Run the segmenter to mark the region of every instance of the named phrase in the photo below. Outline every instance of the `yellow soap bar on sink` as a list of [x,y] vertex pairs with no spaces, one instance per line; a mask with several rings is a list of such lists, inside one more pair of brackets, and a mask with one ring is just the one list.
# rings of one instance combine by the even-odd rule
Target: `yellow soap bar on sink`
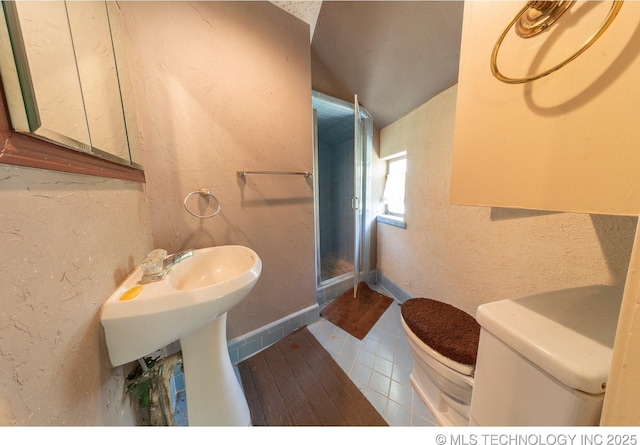
[[130,289],[125,292],[119,299],[119,301],[123,301],[130,300],[134,299],[143,289],[143,286],[139,285],[137,285]]

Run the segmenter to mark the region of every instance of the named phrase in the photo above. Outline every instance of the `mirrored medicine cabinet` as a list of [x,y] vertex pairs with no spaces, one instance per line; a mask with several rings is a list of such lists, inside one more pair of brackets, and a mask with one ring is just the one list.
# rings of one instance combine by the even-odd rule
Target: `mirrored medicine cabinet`
[[[104,168],[125,171],[135,171],[131,179],[144,181],[141,152],[138,141],[131,85],[124,50],[124,29],[117,3],[113,1],[33,1],[25,2],[3,1],[0,22],[0,70],[7,107],[9,112],[11,132],[37,139],[64,149],[72,158],[98,165],[98,176],[112,176],[99,174]],[[68,154],[58,150],[65,159]],[[70,151],[82,154],[79,158]],[[25,140],[16,136],[15,141]]]

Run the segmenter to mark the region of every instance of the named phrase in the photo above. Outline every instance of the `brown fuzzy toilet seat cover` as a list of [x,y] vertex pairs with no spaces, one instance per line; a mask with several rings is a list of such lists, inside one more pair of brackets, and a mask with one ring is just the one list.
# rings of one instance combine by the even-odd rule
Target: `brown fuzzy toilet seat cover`
[[431,348],[446,357],[456,362],[467,365],[475,365],[480,333],[480,326],[472,316],[449,304],[425,298],[413,298],[408,300],[401,305],[401,314],[406,324],[417,337]]

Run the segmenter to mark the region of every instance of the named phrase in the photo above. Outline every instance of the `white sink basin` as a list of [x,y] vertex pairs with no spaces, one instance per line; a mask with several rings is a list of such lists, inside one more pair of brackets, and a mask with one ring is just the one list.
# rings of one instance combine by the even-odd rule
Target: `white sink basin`
[[102,306],[101,320],[112,365],[117,366],[136,360],[157,350],[194,331],[229,310],[245,297],[255,284],[261,272],[262,263],[257,254],[247,247],[229,245],[194,250],[194,255],[173,266],[163,280],[143,285],[141,293],[129,300],[120,300],[127,291],[137,285],[143,276],[140,267],[132,272],[122,284]]
[[247,295],[260,276],[262,264],[257,254],[247,247],[230,245],[195,250],[193,255],[172,266],[161,280],[139,286],[143,270],[136,268],[102,306],[101,316],[109,357],[114,367],[139,359],[177,340],[181,343],[187,395],[189,425],[248,425],[250,421],[248,408],[232,368],[226,345],[226,313]]

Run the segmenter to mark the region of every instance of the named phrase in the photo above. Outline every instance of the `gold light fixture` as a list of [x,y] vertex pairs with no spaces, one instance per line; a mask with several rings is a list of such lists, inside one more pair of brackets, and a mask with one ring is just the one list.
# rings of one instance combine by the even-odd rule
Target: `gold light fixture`
[[491,57],[491,71],[498,80],[510,84],[516,84],[528,82],[544,77],[560,69],[575,59],[589,48],[606,30],[614,20],[622,6],[624,0],[613,0],[612,5],[605,19],[598,30],[572,55],[556,65],[548,69],[533,75],[519,78],[509,77],[501,73],[497,65],[497,59],[500,48],[504,39],[510,30],[514,28],[517,35],[522,38],[531,38],[548,29],[574,4],[576,0],[559,0],[555,1],[529,1],[514,17],[499,38],[494,46]]

